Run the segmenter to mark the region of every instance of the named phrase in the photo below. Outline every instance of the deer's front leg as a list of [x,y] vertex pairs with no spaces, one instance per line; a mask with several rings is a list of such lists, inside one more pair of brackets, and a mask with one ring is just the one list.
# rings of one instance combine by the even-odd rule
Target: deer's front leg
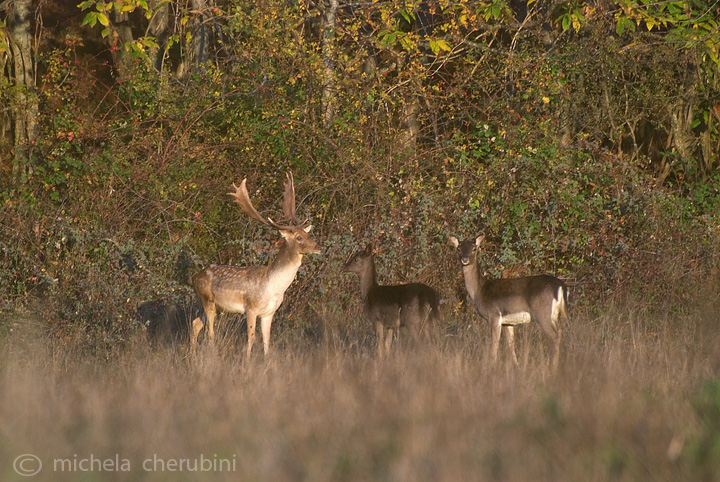
[[255,339],[255,334],[256,322],[257,314],[253,311],[247,311],[247,319],[248,341],[247,351],[246,355],[248,359],[250,358]]
[[268,355],[270,347],[271,326],[273,319],[273,313],[268,316],[261,317],[261,329],[263,340],[263,344],[264,354]]
[[377,353],[379,357],[383,357],[384,341],[385,329],[384,325],[382,321],[376,321],[375,324],[377,343]]
[[515,350],[514,337],[514,327],[510,325],[503,326],[503,331],[504,331],[507,344],[512,356],[513,362],[516,367],[519,366],[517,355]]
[[501,321],[499,318],[490,321],[491,333],[491,361],[494,365],[497,360],[501,330]]

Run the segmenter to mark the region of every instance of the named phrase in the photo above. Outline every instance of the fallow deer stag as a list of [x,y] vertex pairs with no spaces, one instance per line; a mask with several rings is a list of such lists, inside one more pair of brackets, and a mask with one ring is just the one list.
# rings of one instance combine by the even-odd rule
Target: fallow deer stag
[[250,358],[255,338],[256,318],[260,319],[264,353],[268,355],[270,344],[270,332],[274,314],[282,303],[285,292],[294,279],[305,254],[320,253],[317,243],[308,236],[312,226],[307,224],[307,220],[301,221],[295,216],[295,192],[292,174],[288,172],[285,186],[283,208],[285,216],[295,222],[294,226],[277,224],[269,218],[265,218],[258,213],[251,203],[246,185],[246,178],[242,181],[239,187],[233,183],[234,192],[229,193],[244,212],[252,218],[278,230],[284,239],[277,255],[267,266],[246,266],[212,265],[192,277],[192,284],[203,306],[206,318],[205,325],[199,317],[193,320],[191,338],[191,352],[195,351],[198,336],[204,325],[207,330],[207,337],[210,343],[214,343],[214,322],[218,308],[227,312],[246,314],[248,335],[247,357]]
[[560,280],[554,276],[544,275],[504,279],[486,279],[481,276],[477,262],[477,253],[485,236],[479,236],[474,240],[459,241],[453,236],[449,236],[449,243],[458,249],[459,259],[461,263],[466,288],[478,314],[489,323],[491,330],[491,355],[493,364],[497,359],[501,328],[504,330],[507,342],[512,354],[513,362],[518,365],[517,357],[514,346],[514,326],[533,322],[537,323],[553,343],[551,361],[553,368],[558,364],[562,331],[559,325],[560,315],[567,321],[566,306],[568,295],[568,287]]
[[439,320],[439,295],[433,288],[421,283],[382,286],[377,284],[372,244],[368,244],[365,249],[359,250],[345,264],[344,271],[358,274],[363,302],[365,316],[375,327],[377,338],[377,350],[379,357],[389,353],[393,339],[393,332],[398,332],[401,326],[407,327],[416,341],[422,335],[429,338],[429,325],[437,324]]

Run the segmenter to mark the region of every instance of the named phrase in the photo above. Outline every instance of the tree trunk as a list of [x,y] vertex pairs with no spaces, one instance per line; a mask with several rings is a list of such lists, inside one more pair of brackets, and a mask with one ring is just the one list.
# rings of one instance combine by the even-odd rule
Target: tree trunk
[[692,158],[697,141],[692,132],[691,126],[694,116],[694,102],[689,101],[685,102],[680,101],[679,105],[670,108],[670,118],[673,137],[673,144],[677,152],[679,157],[683,162],[687,162]]
[[704,172],[707,176],[711,173],[718,160],[720,149],[720,142],[714,139],[709,128],[704,131],[700,138],[701,151],[702,155],[702,164]]
[[150,4],[154,12],[147,29],[147,33],[156,39],[159,49],[152,52],[153,65],[158,72],[164,73],[165,61],[168,55],[167,46],[169,38],[171,34],[170,29],[170,13],[169,4],[155,1]]
[[[11,132],[12,126],[12,121],[10,113],[7,107],[9,105],[7,92],[0,97],[0,103],[5,103],[6,107],[0,109],[0,170],[3,175],[11,172],[12,166],[10,160],[13,157],[7,154],[13,151],[14,141],[14,137]],[[0,54],[0,76],[8,76],[6,69],[8,65],[9,55]],[[8,40],[4,37],[0,37],[0,40]],[[6,159],[8,160],[6,165],[4,165]]]
[[37,126],[38,104],[35,91],[34,68],[32,49],[33,12],[31,0],[16,0],[12,5],[13,10],[9,17],[9,29],[14,78],[17,94],[13,108],[14,126],[14,146],[15,150],[12,174],[16,181],[24,181],[32,172],[30,160],[33,146],[37,133]]
[[187,76],[192,71],[193,67],[200,65],[208,59],[208,29],[205,23],[205,12],[207,8],[207,4],[206,0],[190,0],[190,5],[194,19],[188,24],[191,31],[190,39],[185,43],[184,53],[178,66],[177,76],[181,79]]
[[402,108],[402,116],[400,142],[401,147],[413,155],[416,153],[417,141],[420,130],[419,116],[421,109],[420,103],[412,92],[410,96],[406,98]]
[[324,67],[322,94],[322,110],[325,130],[331,126],[335,113],[335,65],[334,58],[335,48],[334,41],[336,25],[336,19],[339,2],[336,0],[329,0],[325,8],[323,33],[322,34],[322,51]]
[[124,48],[125,45],[134,41],[132,30],[130,23],[128,14],[113,9],[111,13],[111,17],[113,29],[110,39],[110,44],[112,48],[113,60],[115,66],[121,78],[127,78],[130,74],[130,70],[132,66],[132,57]]

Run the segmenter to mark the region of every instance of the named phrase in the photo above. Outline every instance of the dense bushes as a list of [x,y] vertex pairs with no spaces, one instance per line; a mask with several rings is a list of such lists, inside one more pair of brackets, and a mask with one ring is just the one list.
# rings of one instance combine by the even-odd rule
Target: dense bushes
[[[467,237],[484,233],[489,241],[481,260],[483,270],[494,276],[550,272],[569,280],[576,309],[592,308],[608,302],[634,300],[645,310],[692,310],[697,289],[718,273],[718,209],[714,178],[677,192],[654,187],[654,180],[601,148],[585,145],[564,148],[560,153],[553,145],[508,153],[486,162],[445,159],[443,175],[432,176],[415,167],[395,176],[391,169],[373,170],[350,165],[332,170],[325,165],[296,174],[300,215],[312,217],[315,237],[324,245],[322,257],[308,257],[287,297],[286,309],[301,312],[307,300],[313,308],[339,314],[357,309],[355,279],[341,275],[341,264],[353,250],[371,240],[377,247],[380,279],[389,283],[417,279],[439,286],[455,312],[465,298],[453,251],[445,244],[448,234]],[[225,195],[230,183],[247,174],[258,209],[279,213],[280,176],[273,177],[264,165],[221,158],[196,172],[170,163],[162,176],[149,172],[143,163],[125,165],[126,176],[100,186],[80,181],[66,186],[75,195],[60,204],[41,196],[29,205],[6,203],[3,212],[3,310],[37,308],[53,331],[72,325],[92,333],[92,342],[123,339],[127,330],[138,328],[131,323],[136,306],[146,300],[167,296],[193,297],[186,282],[188,274],[208,263],[266,263],[274,248],[276,232],[249,219]],[[225,166],[234,166],[231,173],[216,172]],[[290,321],[280,323],[303,323],[302,314]],[[145,186],[132,180],[147,178]]]

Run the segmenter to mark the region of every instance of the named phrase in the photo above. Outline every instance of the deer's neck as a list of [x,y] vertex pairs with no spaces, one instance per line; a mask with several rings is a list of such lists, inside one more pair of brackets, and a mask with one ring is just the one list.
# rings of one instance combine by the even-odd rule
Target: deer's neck
[[293,281],[302,262],[303,255],[295,250],[291,249],[284,240],[279,252],[275,259],[272,260],[268,266],[268,277],[272,285],[288,287]]
[[363,300],[366,300],[370,291],[376,284],[376,275],[374,261],[371,261],[368,265],[365,271],[361,273],[359,277],[360,283],[360,287]]
[[469,264],[462,267],[466,288],[474,303],[479,295],[480,291],[485,283],[485,279],[480,274],[476,258]]

